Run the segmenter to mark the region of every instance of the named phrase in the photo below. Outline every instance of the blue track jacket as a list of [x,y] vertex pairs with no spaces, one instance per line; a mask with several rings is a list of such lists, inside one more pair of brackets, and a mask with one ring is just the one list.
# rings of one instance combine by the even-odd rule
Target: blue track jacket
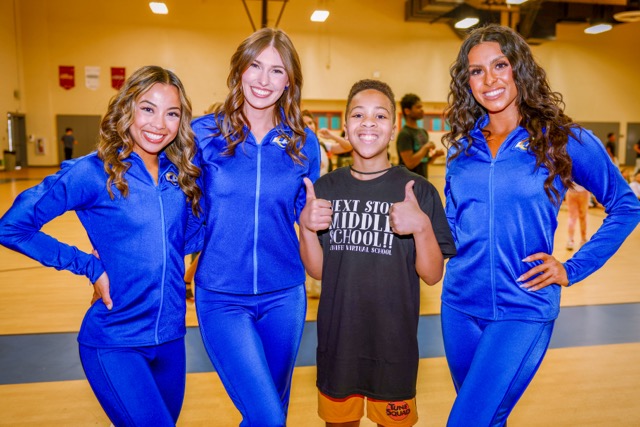
[[237,145],[233,156],[223,154],[227,146],[226,140],[221,136],[211,137],[218,128],[213,115],[205,115],[191,122],[202,157],[202,167],[207,210],[206,238],[195,279],[197,286],[217,292],[246,295],[253,295],[285,289],[304,284],[306,277],[299,253],[299,243],[294,226],[306,202],[306,191],[302,178],[307,177],[314,182],[319,176],[320,152],[319,144],[313,132],[306,128],[306,142],[302,150],[302,165],[295,164],[285,150],[286,141],[280,136],[280,131],[292,136],[292,131],[284,126],[272,129],[259,144],[251,133],[244,142]]
[[[559,312],[561,285],[552,285],[537,291],[528,291],[519,287],[518,277],[541,261],[525,263],[522,259],[537,252],[552,253],[559,208],[549,200],[542,186],[549,172],[545,167],[535,168],[535,156],[527,151],[529,135],[524,128],[518,126],[507,138],[493,159],[481,130],[489,121],[485,115],[477,123],[471,134],[474,141],[467,154],[462,153],[448,164],[445,187],[446,213],[459,254],[448,261],[443,287],[442,302],[457,310],[481,318],[493,320],[513,319],[546,321],[556,318]],[[618,169],[609,158],[602,144],[589,130],[574,130],[574,137],[569,139],[567,150],[573,162],[572,180],[588,189],[605,207],[607,215],[602,225],[589,241],[564,264],[570,283],[574,284],[597,270],[613,255],[640,221],[640,204]],[[558,177],[554,184],[563,196],[566,191]]]
[[[96,347],[129,347],[161,344],[184,336],[186,307],[184,281],[184,255],[200,250],[204,233],[203,222],[192,214],[191,207],[177,182],[178,169],[162,153],[159,157],[159,181],[157,187],[137,153],[132,153],[126,161],[132,164],[125,174],[129,187],[129,195],[125,199],[113,185],[115,200],[111,199],[106,188],[107,175],[103,168],[103,161],[93,154],[63,163],[59,172],[46,178],[38,185],[21,193],[7,213],[0,220],[0,244],[29,256],[44,265],[86,276],[93,284],[105,270],[109,278],[113,308],[110,312],[100,300],[93,304],[85,315],[78,339],[84,345]],[[55,239],[39,230],[47,223],[70,209],[75,211],[100,259]]]

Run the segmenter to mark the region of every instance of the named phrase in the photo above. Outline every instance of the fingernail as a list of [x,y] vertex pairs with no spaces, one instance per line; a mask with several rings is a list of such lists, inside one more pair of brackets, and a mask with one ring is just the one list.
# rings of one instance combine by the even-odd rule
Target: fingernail
[[113,306],[113,304],[111,303],[109,304],[107,304],[108,311],[109,310],[111,310]]
[[518,277],[516,280],[517,282],[521,282],[523,280],[522,276]]

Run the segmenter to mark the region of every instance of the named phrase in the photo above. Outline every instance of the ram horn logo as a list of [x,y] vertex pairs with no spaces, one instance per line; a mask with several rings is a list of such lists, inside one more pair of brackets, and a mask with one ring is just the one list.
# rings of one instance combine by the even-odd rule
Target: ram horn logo
[[273,143],[283,149],[287,146],[287,139],[282,136],[276,136],[272,139],[272,143]]
[[527,137],[518,142],[514,147],[523,151],[527,151],[529,146],[529,137]]

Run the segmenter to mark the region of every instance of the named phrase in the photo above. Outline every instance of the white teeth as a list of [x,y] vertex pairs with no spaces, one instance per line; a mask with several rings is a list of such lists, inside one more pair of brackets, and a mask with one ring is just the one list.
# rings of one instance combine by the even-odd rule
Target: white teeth
[[363,134],[359,135],[360,140],[367,142],[371,142],[377,140],[377,135],[369,134]]
[[503,89],[498,89],[485,93],[485,96],[490,97],[496,96],[503,92]]
[[258,89],[256,88],[252,88],[253,92],[258,96],[264,97],[269,95],[271,92],[272,91]]
[[146,137],[151,140],[158,141],[162,139],[164,135],[160,135],[152,133],[147,132],[143,132],[145,136]]

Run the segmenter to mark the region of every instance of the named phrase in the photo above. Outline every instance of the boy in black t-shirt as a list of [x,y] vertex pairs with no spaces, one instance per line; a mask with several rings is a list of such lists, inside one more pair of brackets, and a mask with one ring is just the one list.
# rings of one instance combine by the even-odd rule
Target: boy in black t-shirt
[[367,403],[367,417],[381,426],[409,427],[417,423],[415,396],[419,353],[417,337],[420,277],[431,286],[442,278],[444,259],[455,254],[455,247],[437,190],[425,179],[401,166],[391,167],[386,151],[395,131],[395,106],[393,93],[387,84],[374,80],[361,80],[353,86],[348,97],[345,125],[346,137],[353,146],[353,166],[338,169],[320,178],[314,185],[307,179],[307,203],[300,216],[300,234],[301,256],[310,276],[322,279],[323,287],[318,310],[317,384],[319,391],[319,415],[325,422],[337,425],[358,422],[364,414],[365,399]]

